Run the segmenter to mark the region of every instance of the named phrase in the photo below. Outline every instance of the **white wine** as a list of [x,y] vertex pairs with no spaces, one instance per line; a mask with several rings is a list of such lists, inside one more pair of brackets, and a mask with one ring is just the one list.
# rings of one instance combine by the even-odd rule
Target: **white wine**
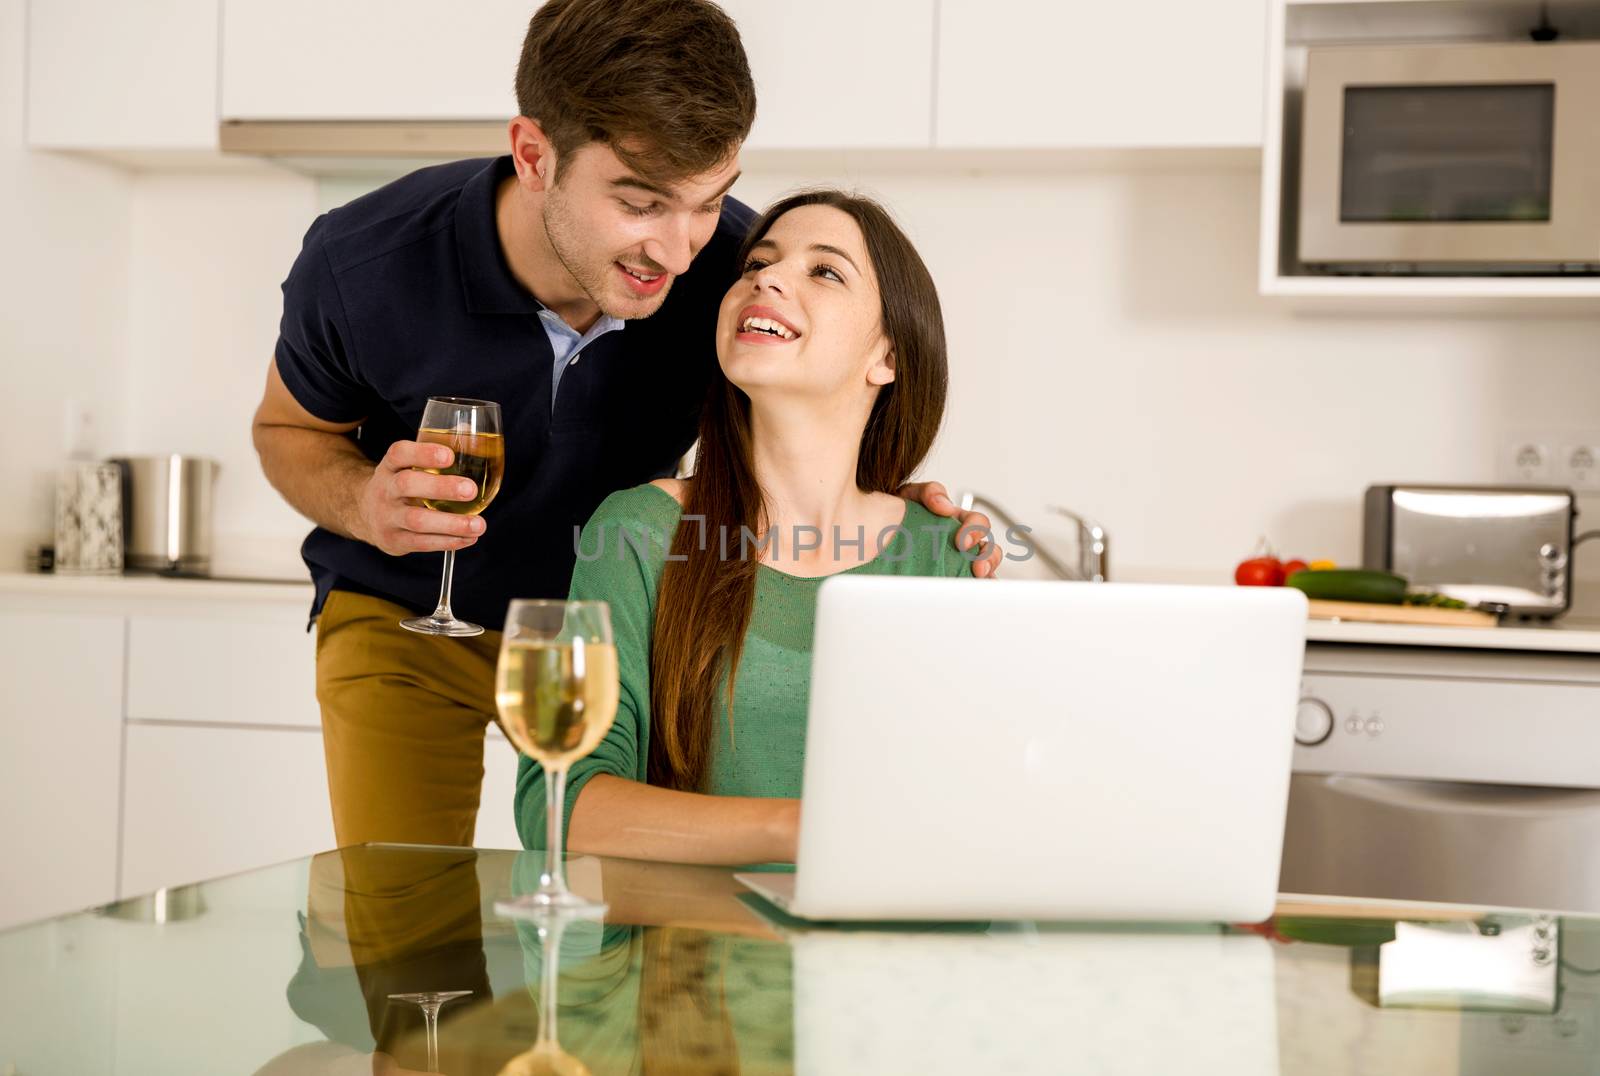
[[470,433],[424,427],[420,430],[417,441],[424,444],[438,444],[450,448],[454,454],[453,462],[445,468],[420,468],[430,474],[465,477],[473,481],[478,489],[476,495],[471,501],[439,500],[419,498],[412,502],[430,509],[454,514],[473,515],[481,513],[499,492],[504,472],[505,454],[503,437],[497,433]]
[[609,644],[560,642],[511,640],[503,646],[496,672],[496,703],[506,735],[518,749],[546,767],[567,765],[591,753],[612,726],[618,704],[619,686],[615,646]]

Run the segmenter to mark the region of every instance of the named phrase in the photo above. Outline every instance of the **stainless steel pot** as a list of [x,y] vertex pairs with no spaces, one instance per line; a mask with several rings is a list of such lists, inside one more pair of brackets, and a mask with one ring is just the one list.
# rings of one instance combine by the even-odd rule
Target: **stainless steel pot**
[[208,574],[212,565],[213,489],[219,466],[213,459],[175,455],[119,458],[113,461],[123,468],[125,559],[126,568],[188,574]]

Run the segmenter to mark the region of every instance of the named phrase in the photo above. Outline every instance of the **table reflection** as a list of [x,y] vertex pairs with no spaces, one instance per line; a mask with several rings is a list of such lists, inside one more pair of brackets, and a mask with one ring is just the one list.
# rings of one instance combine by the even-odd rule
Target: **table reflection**
[[[194,914],[154,917],[129,904],[0,933],[0,1068],[35,1074],[112,1072],[310,1074],[524,1074],[540,1059],[557,1071],[605,1073],[1065,1072],[1306,1073],[1589,1074],[1600,1069],[1600,919],[1428,905],[1281,904],[1275,920],[1251,926],[970,924],[817,926],[793,920],[748,894],[723,870],[605,860],[571,862],[573,886],[610,903],[610,920],[565,922],[559,931],[496,918],[494,903],[538,883],[540,854],[372,845],[208,883],[180,896]],[[430,1062],[421,1011],[390,1003],[390,995],[472,990],[440,1013],[437,1064]]]

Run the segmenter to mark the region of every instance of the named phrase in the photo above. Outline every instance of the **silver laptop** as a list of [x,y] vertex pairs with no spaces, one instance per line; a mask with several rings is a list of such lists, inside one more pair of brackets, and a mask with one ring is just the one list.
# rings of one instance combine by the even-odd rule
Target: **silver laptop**
[[1290,588],[1244,588],[840,576],[821,586],[816,619],[799,848],[794,875],[739,874],[742,882],[795,917],[841,920],[1060,919],[1118,921],[1260,921],[1271,914],[1276,894],[1307,613],[1304,595]]

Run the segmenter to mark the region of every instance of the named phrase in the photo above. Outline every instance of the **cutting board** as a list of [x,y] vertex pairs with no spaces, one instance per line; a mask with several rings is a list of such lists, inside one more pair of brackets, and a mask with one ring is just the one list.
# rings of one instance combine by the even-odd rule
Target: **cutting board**
[[1451,609],[1393,604],[1312,600],[1309,603],[1309,616],[1314,619],[1336,619],[1345,621],[1461,627],[1496,627],[1499,621],[1493,614],[1471,609]]

